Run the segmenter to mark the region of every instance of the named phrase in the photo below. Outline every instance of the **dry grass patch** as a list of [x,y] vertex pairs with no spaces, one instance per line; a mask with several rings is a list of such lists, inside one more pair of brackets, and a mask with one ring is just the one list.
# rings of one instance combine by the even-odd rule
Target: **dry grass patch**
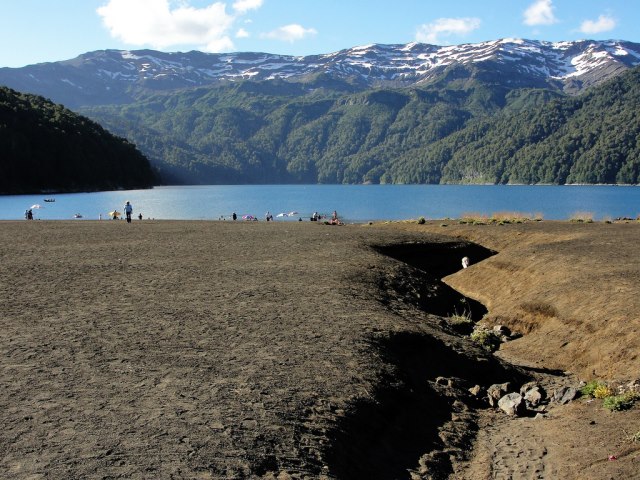
[[558,315],[557,309],[553,306],[551,304],[539,301],[533,302],[526,302],[521,304],[520,308],[527,313],[538,316],[546,317],[548,318],[557,317]]
[[530,214],[519,212],[496,212],[490,215],[475,213],[464,213],[459,220],[459,224],[482,225],[492,225],[519,224],[531,221],[541,221],[543,217],[542,213]]
[[594,219],[594,215],[593,212],[576,212],[571,216],[569,220],[572,222],[579,223],[593,223]]

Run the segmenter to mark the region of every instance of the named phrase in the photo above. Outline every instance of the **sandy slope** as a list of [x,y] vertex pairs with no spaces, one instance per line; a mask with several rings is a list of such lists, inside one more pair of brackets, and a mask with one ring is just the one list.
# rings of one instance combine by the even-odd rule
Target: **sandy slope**
[[[354,226],[252,222],[31,222],[0,222],[0,420],[0,478],[404,478],[415,477],[510,478],[580,478],[586,472],[606,478],[632,478],[638,470],[638,445],[628,442],[626,433],[640,431],[639,408],[611,415],[592,402],[554,408],[546,420],[509,420],[475,404],[466,392],[468,386],[511,380],[516,383],[547,369],[571,370],[577,378],[638,378],[638,260],[634,250],[640,225],[572,225],[550,222],[497,228],[428,225]],[[500,253],[446,279],[451,286],[488,305],[488,318],[527,330],[524,338],[503,346],[500,357],[529,368],[513,368],[487,355],[447,327],[443,319],[460,298],[420,269],[444,274],[456,271],[461,256],[477,251],[450,238],[468,238]],[[381,254],[378,246],[410,245],[412,266]],[[539,376],[547,383],[573,381],[574,377]],[[445,242],[447,249],[429,250],[429,245]],[[616,462],[605,461],[610,453],[619,454]]]

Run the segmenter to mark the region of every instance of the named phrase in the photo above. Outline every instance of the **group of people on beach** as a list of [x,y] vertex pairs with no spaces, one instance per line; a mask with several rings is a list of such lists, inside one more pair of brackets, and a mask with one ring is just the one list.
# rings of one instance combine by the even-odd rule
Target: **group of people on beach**
[[[133,207],[130,201],[126,201],[125,206],[124,204],[123,210],[127,223],[131,223],[133,211]],[[118,220],[121,214],[117,210],[113,210],[115,211],[109,212],[109,216],[114,220]],[[143,216],[140,212],[137,219],[142,220]],[[103,217],[100,215],[100,219]]]
[[[339,219],[337,212],[334,210],[331,216],[331,220],[326,220],[327,216],[318,213],[317,211],[313,213],[309,219],[311,221],[317,222],[322,221],[326,224],[338,225],[343,223]],[[265,212],[265,220],[269,222],[274,220],[274,218],[270,211]],[[256,221],[259,219],[252,215],[245,215],[241,218],[244,220]],[[231,216],[231,218],[234,221],[238,220],[238,215],[234,211]],[[228,218],[222,214],[219,218],[219,220],[225,220]],[[281,214],[280,216],[292,216],[292,214]],[[302,217],[298,217],[298,221],[302,221]]]
[[[339,219],[337,212],[334,209],[330,220],[324,220],[328,217],[315,211],[308,220],[316,222],[322,221],[326,224],[337,225],[341,225],[342,223]],[[131,224],[133,212],[133,206],[130,201],[126,201],[123,210],[126,222]],[[111,211],[113,212],[109,212],[109,217],[114,220],[120,219],[121,213],[116,210]],[[31,208],[25,211],[25,219],[29,220],[33,220],[33,212]],[[265,215],[265,219],[267,222],[275,220],[273,216],[268,210]],[[258,218],[252,215],[245,215],[242,219],[258,221]],[[236,221],[239,217],[234,211],[231,216],[232,220]],[[141,213],[138,214],[138,219],[142,221],[143,217]],[[222,216],[218,219],[225,220],[225,216]],[[100,214],[98,219],[102,220],[102,214]],[[77,219],[82,217],[78,214],[76,214]],[[298,221],[302,221],[302,217],[300,217]],[[296,214],[298,212],[291,212]]]

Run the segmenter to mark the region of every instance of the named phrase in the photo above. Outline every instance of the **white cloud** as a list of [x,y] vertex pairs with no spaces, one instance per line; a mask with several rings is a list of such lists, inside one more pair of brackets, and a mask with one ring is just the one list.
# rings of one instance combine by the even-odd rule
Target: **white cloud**
[[238,0],[233,3],[233,7],[235,11],[241,14],[248,12],[248,11],[257,9],[261,7],[263,3],[263,0]]
[[[112,36],[128,44],[139,46],[149,45],[155,48],[165,48],[180,45],[197,45],[202,50],[212,52],[228,51],[234,48],[229,33],[236,18],[226,13],[226,3],[214,2],[203,8],[192,8],[187,0],[177,2],[168,0],[108,0],[106,4],[97,9],[97,13],[102,17],[102,21]],[[244,9],[250,4],[257,8],[263,0],[241,0]]]
[[549,25],[559,22],[553,13],[554,7],[551,0],[537,0],[532,4],[530,5],[524,13],[524,23],[530,26]]
[[610,16],[606,15],[600,15],[596,21],[588,20],[584,21],[581,25],[579,31],[586,34],[595,34],[603,32],[612,30],[616,27],[617,23],[615,19]]
[[424,43],[437,44],[442,42],[441,37],[447,37],[453,35],[465,35],[479,28],[481,24],[481,20],[477,18],[440,18],[429,24],[424,24],[419,27],[416,36],[416,41]]
[[236,38],[246,38],[250,37],[250,34],[243,28],[239,28],[235,35]]
[[297,24],[292,24],[283,26],[271,32],[263,34],[262,37],[265,38],[274,39],[283,41],[292,42],[306,38],[306,37],[316,35],[317,31],[311,27],[307,29]]

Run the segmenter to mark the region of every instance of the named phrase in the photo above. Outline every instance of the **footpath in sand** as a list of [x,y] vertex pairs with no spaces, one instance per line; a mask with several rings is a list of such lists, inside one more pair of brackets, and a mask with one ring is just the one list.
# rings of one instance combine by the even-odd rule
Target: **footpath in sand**
[[[635,251],[640,225],[574,225],[549,222],[501,227],[482,227],[398,224],[329,226],[308,223],[144,221],[129,224],[119,221],[45,222],[0,222],[0,477],[21,479],[114,478],[383,478],[633,478],[639,470],[639,446],[626,435],[640,431],[639,408],[610,414],[595,402],[577,401],[551,409],[545,419],[506,418],[469,396],[468,387],[511,381],[515,385],[536,377],[549,385],[596,378],[634,380],[640,377],[638,356],[639,262]],[[522,329],[525,337],[504,344],[497,355],[487,354],[450,327],[446,319],[462,305],[472,305],[476,317]],[[471,268],[456,273],[465,254],[473,259]]]

